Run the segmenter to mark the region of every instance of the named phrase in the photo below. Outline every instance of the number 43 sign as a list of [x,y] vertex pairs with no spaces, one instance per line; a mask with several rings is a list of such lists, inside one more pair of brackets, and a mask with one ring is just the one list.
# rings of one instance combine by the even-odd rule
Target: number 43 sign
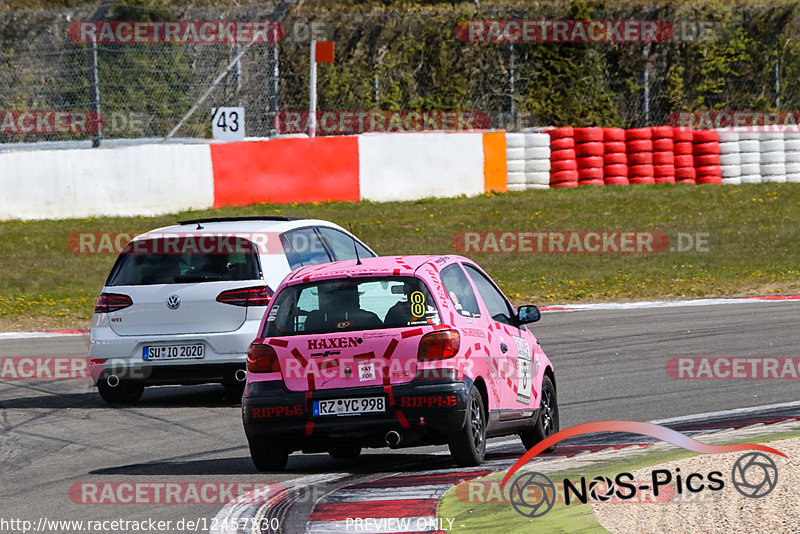
[[212,110],[212,138],[228,141],[236,141],[243,140],[245,136],[245,128],[244,107],[219,107]]

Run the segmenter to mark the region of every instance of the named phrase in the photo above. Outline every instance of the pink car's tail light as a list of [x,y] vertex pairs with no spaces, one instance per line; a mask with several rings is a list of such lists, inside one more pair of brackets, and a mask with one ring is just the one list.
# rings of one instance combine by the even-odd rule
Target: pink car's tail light
[[216,301],[223,303],[239,306],[267,306],[271,300],[271,295],[267,286],[257,286],[251,287],[224,291],[217,296]]
[[94,308],[95,313],[108,313],[121,310],[130,306],[134,303],[129,296],[123,294],[107,293],[104,292],[99,295]]
[[452,358],[459,352],[460,346],[460,334],[454,330],[441,330],[427,333],[421,338],[419,346],[417,359],[420,361],[427,361],[442,360]]
[[248,371],[256,373],[261,373],[280,372],[280,367],[278,358],[274,348],[268,345],[257,343],[252,343],[248,348],[246,358]]

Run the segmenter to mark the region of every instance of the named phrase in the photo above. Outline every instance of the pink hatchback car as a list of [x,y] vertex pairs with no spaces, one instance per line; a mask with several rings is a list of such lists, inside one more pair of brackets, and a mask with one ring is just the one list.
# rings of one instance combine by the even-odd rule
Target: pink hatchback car
[[297,269],[281,283],[265,315],[259,336],[247,352],[247,381],[242,402],[243,420],[253,462],[259,471],[283,470],[291,451],[328,452],[335,458],[356,458],[364,447],[402,447],[446,443],[458,465],[473,466],[483,462],[487,437],[519,433],[526,449],[559,430],[555,377],[551,363],[525,324],[539,320],[539,310],[534,306],[513,307],[489,277],[473,261],[453,255],[364,258]]

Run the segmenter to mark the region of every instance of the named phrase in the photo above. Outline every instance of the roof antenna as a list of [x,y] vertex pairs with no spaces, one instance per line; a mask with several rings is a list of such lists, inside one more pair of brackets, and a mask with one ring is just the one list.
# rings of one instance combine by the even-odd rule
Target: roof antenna
[[197,223],[197,224],[196,230],[200,230],[205,228],[201,225],[200,221],[197,222]]
[[[353,239],[353,243],[357,262],[356,265],[362,265],[358,252],[357,244],[355,239]],[[348,221],[348,226],[350,230],[351,236],[353,233],[352,226]]]

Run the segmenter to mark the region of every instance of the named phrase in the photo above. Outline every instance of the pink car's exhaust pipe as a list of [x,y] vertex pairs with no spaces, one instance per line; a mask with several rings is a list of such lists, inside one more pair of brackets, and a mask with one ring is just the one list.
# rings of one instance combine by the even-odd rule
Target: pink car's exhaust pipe
[[402,440],[402,436],[396,431],[393,430],[388,432],[385,436],[385,441],[388,446],[393,449],[398,448]]

